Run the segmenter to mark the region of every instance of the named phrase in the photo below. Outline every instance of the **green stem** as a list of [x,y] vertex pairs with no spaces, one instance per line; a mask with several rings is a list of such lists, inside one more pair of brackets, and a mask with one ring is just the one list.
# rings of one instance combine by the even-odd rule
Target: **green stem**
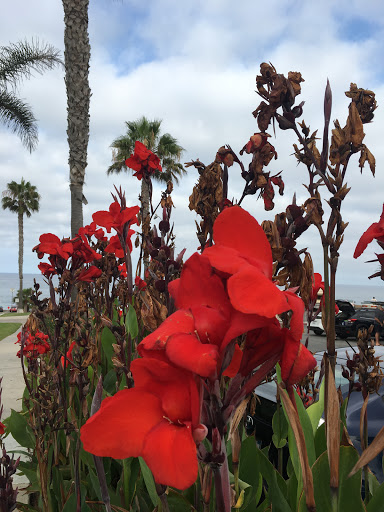
[[124,502],[125,506],[129,511],[130,506],[129,485],[131,473],[131,471],[129,459],[123,459],[123,480]]

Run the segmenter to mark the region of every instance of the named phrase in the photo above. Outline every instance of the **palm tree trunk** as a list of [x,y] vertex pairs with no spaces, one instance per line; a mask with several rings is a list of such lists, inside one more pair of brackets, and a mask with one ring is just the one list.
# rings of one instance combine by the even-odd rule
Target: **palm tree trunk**
[[65,31],[64,35],[65,53],[65,79],[67,95],[67,134],[69,149],[69,159],[71,202],[71,233],[73,238],[83,224],[83,189],[87,159],[87,151],[89,136],[89,109],[91,92],[88,79],[89,71],[90,47],[88,33],[88,10],[89,0],[62,0],[64,12]]
[[19,210],[18,215],[18,220],[19,242],[18,265],[19,275],[19,302],[18,309],[23,308],[23,212]]

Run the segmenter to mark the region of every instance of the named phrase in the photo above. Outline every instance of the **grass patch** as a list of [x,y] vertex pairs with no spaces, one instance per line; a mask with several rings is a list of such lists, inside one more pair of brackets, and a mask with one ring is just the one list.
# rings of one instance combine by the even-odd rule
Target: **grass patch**
[[0,341],[2,340],[6,337],[12,334],[18,330],[21,325],[21,323],[0,323]]
[[1,315],[0,316],[3,317],[10,317],[23,316],[23,317],[31,315],[29,314],[31,313],[26,313],[22,312],[24,313],[4,313]]

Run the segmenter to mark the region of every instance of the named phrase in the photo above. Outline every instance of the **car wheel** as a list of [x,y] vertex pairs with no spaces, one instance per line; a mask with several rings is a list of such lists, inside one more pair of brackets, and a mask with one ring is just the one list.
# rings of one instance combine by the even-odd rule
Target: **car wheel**
[[314,328],[313,330],[314,334],[318,336],[322,335],[324,331],[322,329],[318,328]]

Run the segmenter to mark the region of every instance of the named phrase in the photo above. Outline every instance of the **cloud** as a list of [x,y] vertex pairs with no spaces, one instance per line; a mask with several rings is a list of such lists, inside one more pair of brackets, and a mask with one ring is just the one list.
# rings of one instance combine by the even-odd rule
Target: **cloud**
[[[252,0],[236,3],[226,0],[200,0],[185,3],[163,0],[148,5],[136,0],[117,2],[93,0],[89,8],[89,25],[91,49],[90,83],[92,92],[89,148],[84,193],[89,203],[84,208],[84,221],[90,223],[92,212],[108,208],[114,183],[125,188],[129,204],[137,204],[140,184],[128,174],[106,176],[106,170],[111,162],[111,141],[125,131],[125,122],[144,116],[163,119],[163,130],[175,136],[184,148],[183,162],[198,158],[207,164],[213,160],[218,147],[227,143],[237,152],[258,129],[252,114],[260,100],[255,91],[255,77],[262,61],[271,61],[280,72],[301,71],[305,79],[302,88],[305,122],[322,137],[324,88],[328,77],[334,94],[332,120],[338,118],[343,126],[347,113],[348,100],[344,94],[351,82],[375,90],[379,106],[383,104],[384,76],[378,64],[382,55],[384,19],[383,11],[374,0],[365,2],[365,9],[356,1],[310,3],[303,1],[256,3]],[[37,258],[31,251],[41,233],[51,232],[63,237],[70,234],[70,210],[68,152],[66,137],[66,101],[63,69],[55,69],[21,84],[18,93],[30,103],[39,121],[39,146],[31,156],[16,137],[0,125],[0,187],[3,191],[9,181],[24,178],[36,185],[42,197],[40,212],[25,220],[25,272],[37,272]],[[351,257],[360,234],[380,216],[384,179],[380,172],[384,154],[381,138],[384,127],[383,112],[379,107],[372,125],[365,125],[366,143],[377,159],[377,177],[373,179],[367,167],[361,174],[355,157],[348,170],[347,181],[351,188],[342,210],[344,220],[349,222],[339,261],[338,279],[340,283],[367,284],[367,276],[375,271],[375,264],[363,265],[361,260],[374,258],[374,243],[357,262]],[[37,36],[63,50],[63,13],[61,2],[16,0],[3,7],[0,46]],[[265,212],[262,203],[253,196],[246,198],[243,204],[260,222],[286,208],[295,192],[299,203],[307,198],[303,183],[307,182],[306,168],[297,165],[292,153],[295,134],[278,130],[273,141],[280,158],[269,166],[272,173],[282,171],[287,190],[283,198],[278,197],[274,212]],[[173,194],[176,208],[174,214],[177,250],[186,247],[190,255],[199,245],[194,234],[196,215],[188,209],[188,198],[199,175],[191,167]],[[17,272],[17,218],[9,212],[2,212],[0,219],[0,235],[3,241],[0,253],[1,272]],[[308,247],[312,254],[317,272],[322,270],[322,249],[316,229],[312,227],[298,241],[299,247]],[[230,169],[230,197],[240,198],[243,186],[239,168],[235,166]],[[158,198],[161,188],[156,186],[153,194]]]

